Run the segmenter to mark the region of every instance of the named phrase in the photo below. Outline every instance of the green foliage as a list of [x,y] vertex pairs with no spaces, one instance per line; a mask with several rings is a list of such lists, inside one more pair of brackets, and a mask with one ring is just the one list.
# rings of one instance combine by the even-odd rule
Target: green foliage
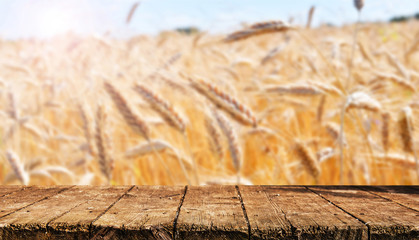
[[419,13],[417,13],[411,16],[397,16],[393,17],[388,21],[393,22],[403,22],[414,18],[415,19],[419,20]]
[[180,28],[176,28],[175,31],[176,31],[183,34],[189,35],[198,33],[201,31],[196,27],[182,27]]

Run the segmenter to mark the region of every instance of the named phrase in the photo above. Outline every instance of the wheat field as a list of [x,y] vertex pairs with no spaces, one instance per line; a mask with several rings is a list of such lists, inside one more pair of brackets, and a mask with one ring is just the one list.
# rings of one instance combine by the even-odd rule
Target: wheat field
[[249,25],[229,35],[219,35],[203,32],[189,35],[176,32],[163,32],[156,36],[138,36],[126,40],[95,36],[85,37],[69,34],[46,40],[0,40],[0,91],[1,151],[0,180],[2,184],[54,185],[59,184],[123,185],[132,184],[148,185],[261,184],[419,184],[419,169],[417,163],[419,97],[417,93],[419,81],[419,23],[414,21],[402,23],[367,23],[334,27],[326,26],[307,28],[272,22]]

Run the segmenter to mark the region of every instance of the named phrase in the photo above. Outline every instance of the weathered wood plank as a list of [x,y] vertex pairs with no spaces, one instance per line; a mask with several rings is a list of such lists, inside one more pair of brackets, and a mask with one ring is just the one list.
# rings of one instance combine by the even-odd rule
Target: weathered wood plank
[[175,232],[178,239],[249,239],[249,232],[252,239],[358,239],[367,238],[369,233],[371,239],[419,239],[419,190],[417,186],[344,186],[340,187],[324,186],[239,186],[218,186],[190,187],[185,194],[185,187],[133,187],[63,186],[42,188],[32,187],[0,186],[0,239],[171,239]]
[[61,186],[52,188],[46,187],[26,187],[21,191],[17,191],[0,198],[0,227],[2,226],[1,223],[2,223],[1,218],[17,210],[25,207],[41,200],[52,196],[68,188],[68,186]]
[[[48,187],[26,187],[22,188],[23,190],[12,193],[1,198],[0,203],[0,239],[43,239],[47,236],[45,234],[38,232],[34,232],[29,229],[21,229],[19,226],[11,225],[8,218],[16,213],[21,211],[25,211],[30,215],[30,210],[27,210],[28,208],[48,199],[59,193],[64,191],[70,188],[70,186],[61,186],[52,188]],[[48,214],[44,208],[44,215]]]
[[12,194],[12,193],[20,191],[24,189],[24,187],[16,185],[9,185],[5,186],[1,186],[0,189],[0,197],[4,197],[6,195]]
[[134,188],[125,195],[113,206],[109,210],[93,223],[93,237],[97,239],[101,239],[101,237],[110,237],[113,239],[151,239],[159,235],[172,238],[174,220],[180,203],[185,191],[185,187],[149,186],[142,186]]
[[324,186],[320,187],[308,187],[310,189],[326,199],[338,207],[354,216],[361,221],[365,222],[369,228],[370,239],[419,239],[419,216],[417,212],[402,206],[398,204],[379,197],[365,191],[349,186]]
[[[44,201],[40,201],[34,204],[11,214],[0,219],[0,222],[3,227],[3,237],[21,239],[23,236],[33,238],[66,239],[74,239],[76,237],[81,239],[89,237],[89,224],[96,218],[89,218],[85,215],[75,216],[79,221],[70,217],[81,213],[80,208],[86,207],[90,203],[97,203],[100,201],[111,204],[112,202],[103,199],[116,192],[121,196],[126,188],[104,188],[88,186],[77,186],[50,197]],[[61,217],[69,221],[68,225],[60,228],[60,221],[54,222],[51,228],[50,223],[56,220]],[[76,225],[81,221],[87,224],[80,226]],[[110,201],[114,201],[118,198],[114,196]],[[74,214],[70,214],[72,210],[76,210]],[[104,191],[110,193],[104,196]],[[69,218],[65,216],[69,213]],[[89,207],[93,208],[94,204]],[[97,213],[96,217],[101,213]],[[81,217],[85,219],[80,220]]]
[[238,195],[234,186],[204,186],[196,187],[192,186],[188,188],[187,193],[183,202],[177,222],[176,236],[181,239],[248,239],[248,225],[245,219]]
[[362,223],[305,188],[296,186],[240,186],[240,190],[248,216],[252,230],[252,235],[257,238],[266,239],[276,239],[280,238],[299,239],[368,239],[368,234],[367,227]]
[[76,195],[78,204],[67,213],[48,223],[49,231],[85,232],[89,232],[91,223],[103,214],[106,210],[129,190],[133,186],[105,187],[91,187],[86,186],[82,187],[78,187],[79,192]]
[[390,186],[364,186],[360,188],[369,192],[407,207],[415,210],[419,212],[419,188],[415,188],[411,186],[396,186],[398,187]]

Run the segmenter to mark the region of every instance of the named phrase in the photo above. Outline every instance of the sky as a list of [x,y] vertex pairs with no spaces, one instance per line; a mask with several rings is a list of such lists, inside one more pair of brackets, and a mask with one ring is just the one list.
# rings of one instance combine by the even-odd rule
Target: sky
[[[295,24],[305,24],[308,10],[312,6],[316,6],[313,22],[315,26],[324,23],[339,25],[356,21],[358,15],[353,5],[353,0],[141,0],[24,0],[0,0],[0,37],[8,39],[31,38],[49,38],[58,34],[63,34],[70,31],[79,34],[87,35],[92,34],[103,34],[107,32],[116,37],[128,37],[139,34],[156,34],[161,31],[174,29],[180,27],[196,26],[200,29],[216,33],[223,33],[239,29],[243,21],[248,23],[271,20],[287,20],[292,16]],[[365,5],[361,15],[362,21],[385,21],[393,16],[404,15],[412,15],[419,11],[419,0],[365,0]],[[129,25],[124,22],[132,5],[137,2],[140,3]]]

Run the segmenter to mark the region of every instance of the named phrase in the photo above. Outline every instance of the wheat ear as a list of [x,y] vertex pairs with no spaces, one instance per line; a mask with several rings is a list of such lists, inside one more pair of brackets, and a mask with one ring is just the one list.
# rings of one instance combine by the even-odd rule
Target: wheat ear
[[129,24],[130,23],[133,16],[135,12],[135,11],[139,5],[139,2],[137,2],[133,4],[132,7],[131,7],[126,19],[126,24]]
[[[138,83],[134,86],[134,90],[145,100],[149,103],[153,110],[157,112],[170,126],[178,130],[184,135],[186,134],[185,129],[186,129],[186,125],[185,121],[181,118],[179,113],[167,102],[162,98],[146,87]],[[180,158],[176,155],[184,175],[187,180],[188,184],[190,184],[190,180],[187,172],[183,162]],[[194,160],[195,172],[197,177],[197,171],[195,162]],[[199,180],[196,176],[196,182],[199,184]]]
[[94,149],[92,144],[91,133],[89,125],[88,117],[87,117],[85,109],[81,104],[78,104],[78,109],[80,117],[82,121],[82,127],[85,138],[86,138],[87,148],[88,153],[92,156],[94,156]]
[[382,139],[383,151],[384,149],[385,154],[387,154],[389,146],[389,138],[390,130],[389,132],[390,118],[390,114],[387,112],[386,112],[382,114],[382,127],[381,131]]
[[215,125],[211,117],[206,116],[205,119],[205,125],[208,135],[209,145],[211,149],[212,152],[215,153],[218,158],[218,159],[221,163],[224,154],[223,149],[221,142],[221,136]]
[[295,144],[295,149],[297,156],[298,156],[309,173],[315,178],[315,179],[317,183],[320,173],[320,168],[319,164],[317,160],[309,148],[302,143],[297,141]]
[[233,165],[236,171],[237,175],[238,184],[240,184],[240,179],[241,159],[241,152],[239,146],[237,142],[237,137],[235,131],[234,131],[232,126],[228,120],[220,113],[215,110],[212,111],[212,112],[219,126],[227,140],[229,148],[230,155],[233,161]]
[[9,149],[6,153],[6,157],[12,168],[16,176],[22,184],[27,185],[29,182],[29,175],[24,169],[23,165],[20,160],[19,156],[17,154],[10,150]]
[[[134,131],[142,136],[150,143],[149,130],[145,122],[135,115],[128,105],[127,101],[123,98],[121,94],[116,90],[114,86],[107,82],[105,82],[104,85],[106,90],[111,97],[115,104],[118,110],[123,117],[126,122]],[[162,158],[154,148],[153,152],[165,169],[168,175],[172,182],[175,182],[170,170]]]
[[293,29],[293,27],[281,21],[271,21],[267,22],[264,22],[256,23],[250,26],[249,27],[249,28],[237,31],[230,34],[225,38],[224,37],[224,42],[233,42],[249,38],[250,37],[256,36],[269,33],[280,32],[289,31],[287,30]]
[[250,125],[256,128],[257,126],[257,121],[255,117],[251,111],[247,107],[240,103],[235,99],[231,96],[224,92],[214,85],[207,82],[201,79],[197,81],[193,80],[189,78],[192,86],[199,92],[205,96],[217,106],[224,110],[228,113],[235,119],[241,123],[246,125]]
[[14,94],[12,92],[8,92],[8,97],[9,101],[8,112],[9,117],[17,121],[19,118]]
[[324,94],[324,91],[317,87],[306,83],[298,83],[294,84],[291,84],[278,86],[274,86],[266,88],[266,91],[269,92],[281,94],[290,94],[308,96],[313,96],[317,95]]
[[186,126],[185,121],[181,118],[179,113],[167,102],[162,99],[162,98],[146,87],[142,85],[137,83],[134,87],[134,89],[143,99],[147,101],[154,110],[171,126],[176,129],[183,133],[185,132],[185,128]]
[[315,10],[315,6],[312,6],[309,11],[307,21],[306,27],[307,29],[311,28],[312,18],[313,20],[313,15]]
[[116,89],[114,86],[107,82],[106,83],[105,81],[104,86],[106,90],[111,97],[118,110],[123,117],[126,122],[135,132],[140,134],[142,136],[147,140],[149,141],[150,140],[149,135],[149,129],[146,124],[146,123],[133,113],[127,102],[123,97]]
[[323,95],[320,100],[319,104],[317,108],[317,114],[316,116],[317,120],[320,124],[322,123],[324,108],[326,100],[326,95]]
[[416,153],[414,146],[413,134],[414,128],[413,124],[412,123],[412,111],[410,107],[404,107],[402,110],[402,115],[398,122],[399,126],[400,134],[402,140],[403,148],[406,153],[412,153],[414,157],[416,163],[416,167],[418,180],[419,182],[419,160]]
[[95,135],[96,145],[98,153],[98,158],[101,172],[104,174],[108,181],[108,184],[110,184],[112,177],[113,164],[114,160],[112,158],[109,153],[110,146],[109,141],[109,137],[105,132],[107,128],[106,125],[106,119],[107,117],[103,106],[98,106],[95,119],[96,127]]
[[354,5],[358,11],[361,11],[364,5],[364,0],[354,0]]

